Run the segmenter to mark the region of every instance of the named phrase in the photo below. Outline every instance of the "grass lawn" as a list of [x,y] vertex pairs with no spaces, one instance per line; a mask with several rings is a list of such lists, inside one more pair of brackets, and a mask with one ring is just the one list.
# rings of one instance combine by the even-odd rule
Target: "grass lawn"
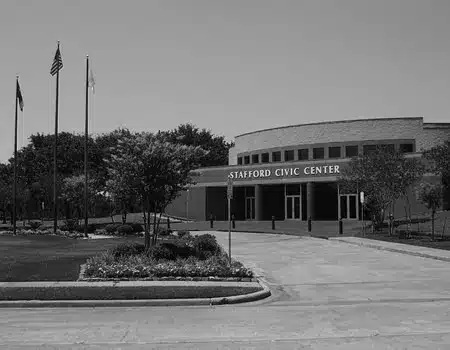
[[80,265],[85,263],[88,258],[98,254],[103,251],[118,244],[126,242],[143,242],[142,238],[131,238],[123,237],[111,239],[94,239],[90,240],[74,239],[56,236],[22,236],[0,235],[0,282],[47,281],[76,281],[79,275]]
[[447,250],[450,250],[450,238],[447,236],[445,240],[441,240],[440,235],[435,235],[435,240],[433,241],[430,236],[417,236],[413,235],[412,238],[406,239],[398,237],[398,233],[390,237],[387,232],[380,232],[382,233],[368,234],[364,235],[366,236],[358,235],[361,237],[367,238],[369,239],[385,241],[389,242],[407,244],[417,246]]
[[[411,225],[412,237],[407,239],[405,238],[399,238],[399,234],[395,233],[392,237],[388,235],[388,228],[383,228],[382,232],[373,233],[375,234],[369,233],[365,235],[359,234],[357,236],[376,240],[413,245],[446,250],[450,250],[450,211],[445,211],[438,213],[435,222],[435,240],[431,240],[431,220],[424,223],[414,223]],[[407,225],[401,225],[396,228],[397,231],[401,230],[405,231],[407,229]],[[442,239],[442,235],[444,222],[445,222],[445,230],[444,239]]]

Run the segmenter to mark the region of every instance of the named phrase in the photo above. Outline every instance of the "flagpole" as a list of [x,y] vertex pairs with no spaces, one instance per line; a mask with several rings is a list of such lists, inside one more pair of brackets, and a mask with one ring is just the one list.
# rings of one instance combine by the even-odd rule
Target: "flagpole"
[[85,113],[85,139],[84,162],[84,173],[85,177],[84,200],[84,231],[85,237],[88,237],[87,229],[88,223],[88,112],[89,92],[88,94],[89,86],[89,57],[90,56],[86,55],[86,89],[85,94],[86,92]]
[[[56,92],[55,115],[55,129],[54,152],[54,177],[53,181],[54,181],[53,191],[54,197],[53,195],[54,206],[53,210],[54,220],[54,234],[56,234],[57,228],[57,218],[58,214],[57,195],[57,151],[58,129],[58,113],[59,91],[59,68],[56,73]],[[60,43],[58,40],[58,51],[59,49]]]
[[13,194],[13,234],[16,235],[17,224],[16,221],[16,208],[17,186],[16,184],[17,180],[17,140],[18,118],[18,97],[19,99],[18,92],[18,74],[16,77],[16,89],[15,112],[15,125],[14,148],[14,167]]

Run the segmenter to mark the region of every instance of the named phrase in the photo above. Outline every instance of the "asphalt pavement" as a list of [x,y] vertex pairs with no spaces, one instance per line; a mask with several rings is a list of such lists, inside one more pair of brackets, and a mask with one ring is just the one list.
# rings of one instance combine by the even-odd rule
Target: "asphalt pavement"
[[[450,349],[450,282],[448,278],[449,262],[336,241],[315,238],[267,234],[232,233],[232,255],[254,270],[270,287],[273,295],[267,299],[251,303],[234,305],[115,308],[70,308],[2,309],[0,315],[0,348],[13,349],[287,349]],[[228,232],[216,232],[219,242],[228,250]]]

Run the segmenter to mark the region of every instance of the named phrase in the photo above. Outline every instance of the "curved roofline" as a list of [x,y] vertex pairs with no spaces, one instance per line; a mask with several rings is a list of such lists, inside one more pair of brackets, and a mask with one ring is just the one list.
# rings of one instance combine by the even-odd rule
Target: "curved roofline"
[[346,123],[362,121],[386,120],[409,120],[422,119],[423,121],[423,116],[419,117],[397,117],[377,118],[357,119],[353,119],[334,121],[317,122],[291,125],[276,127],[258,130],[237,135],[236,138],[247,135],[273,130],[290,128],[302,126],[318,125],[325,124],[329,124]]

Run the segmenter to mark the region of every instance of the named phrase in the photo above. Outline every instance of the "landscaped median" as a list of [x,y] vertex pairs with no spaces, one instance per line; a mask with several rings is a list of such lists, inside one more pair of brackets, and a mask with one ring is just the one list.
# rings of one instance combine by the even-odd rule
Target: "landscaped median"
[[189,232],[178,235],[170,234],[162,239],[147,252],[142,243],[121,244],[90,258],[81,267],[78,281],[44,282],[0,282],[0,307],[72,306],[173,305],[215,305],[254,301],[270,296],[269,288],[258,282],[251,270],[247,269],[239,262],[233,259],[230,266],[228,257],[212,235],[191,236]]

